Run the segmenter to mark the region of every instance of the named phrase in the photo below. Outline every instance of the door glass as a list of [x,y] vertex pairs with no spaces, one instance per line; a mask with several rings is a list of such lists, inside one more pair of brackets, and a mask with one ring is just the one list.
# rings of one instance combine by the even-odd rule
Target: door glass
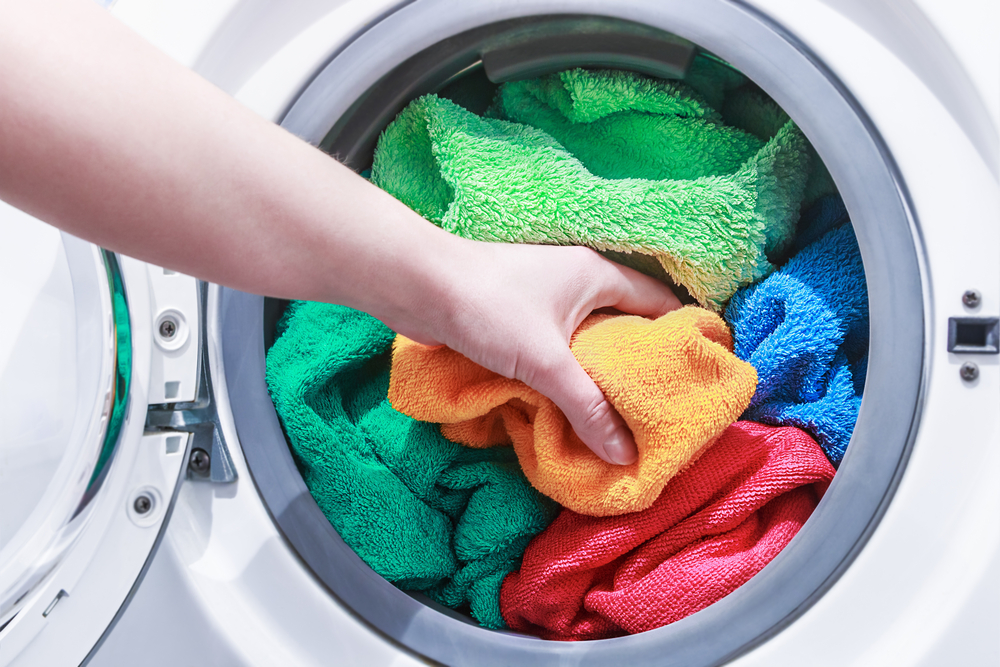
[[[114,406],[123,407],[128,385],[117,387],[117,349],[112,284],[116,282],[102,251],[0,202],[0,307],[4,325],[0,330],[0,561],[0,624],[10,615],[26,592],[50,570],[69,546],[83,519],[76,520],[88,487],[92,487],[98,463],[105,448]],[[128,344],[127,324],[123,342]]]

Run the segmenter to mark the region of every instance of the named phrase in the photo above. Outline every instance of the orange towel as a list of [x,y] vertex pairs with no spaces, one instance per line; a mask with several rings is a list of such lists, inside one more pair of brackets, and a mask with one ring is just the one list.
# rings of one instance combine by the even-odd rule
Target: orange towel
[[654,320],[633,316],[591,315],[573,335],[570,345],[573,353],[632,430],[638,449],[638,461],[626,467],[607,464],[590,451],[577,437],[563,414],[551,401],[518,380],[509,379],[485,369],[447,347],[426,347],[399,335],[394,344],[389,399],[395,409],[418,420],[442,423],[442,434],[452,441],[479,448],[512,443],[526,476],[535,488],[575,512],[595,516],[608,516],[644,510],[653,503],[669,480],[706,450],[747,407],[757,386],[754,367],[733,355],[731,335],[723,319],[708,311],[691,305]]

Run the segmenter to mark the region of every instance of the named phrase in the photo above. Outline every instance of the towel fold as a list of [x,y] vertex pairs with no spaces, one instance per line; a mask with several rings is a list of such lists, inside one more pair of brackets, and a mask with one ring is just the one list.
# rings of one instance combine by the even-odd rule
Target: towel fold
[[[721,114],[706,103],[695,90],[684,83],[648,78],[631,72],[575,69],[533,79],[502,84],[488,115],[533,126],[551,135],[594,175],[610,179],[686,180],[734,173],[789,124],[789,116],[768,95],[744,79],[744,84],[719,94]],[[823,195],[837,191],[829,174],[810,144],[806,143],[808,171],[801,197],[772,217],[764,250],[769,260],[783,259],[794,234],[799,202],[812,202]],[[695,81],[715,80],[721,90],[732,85],[733,70],[718,63],[704,63],[696,68]]]
[[387,400],[393,332],[376,319],[345,307],[311,302],[292,302],[279,324],[278,337],[267,355],[267,383],[298,466],[313,497],[342,538],[376,572],[402,589],[422,592],[453,609],[470,606],[472,615],[485,627],[504,628],[498,605],[499,585],[506,574],[516,568],[527,542],[550,522],[559,508],[529,486],[510,447],[475,451],[443,439],[437,425],[417,422],[392,409]]
[[579,328],[569,344],[574,354],[633,432],[639,453],[637,462],[623,467],[603,462],[576,436],[562,412],[548,399],[521,382],[490,372],[449,348],[423,346],[400,336],[394,347],[389,397],[394,408],[419,420],[442,423],[442,432],[447,438],[475,448],[511,443],[532,486],[561,504],[583,514],[602,516],[634,512],[650,506],[673,476],[703,452],[747,406],[757,384],[753,368],[732,355],[729,329],[718,315],[691,305],[654,320],[633,316],[591,315]]
[[696,91],[712,108],[722,110],[728,97],[733,91],[751,83],[746,76],[724,61],[704,52],[698,52],[694,58],[683,79],[684,84]]
[[842,198],[838,195],[828,195],[820,198],[806,209],[801,217],[797,234],[794,240],[793,249],[796,254],[825,236],[830,232],[850,222],[849,216]]
[[672,480],[651,508],[634,514],[602,518],[588,517],[566,510],[528,546],[520,570],[506,577],[501,593],[501,609],[511,629],[560,640],[598,639],[645,631],[671,623],[709,606],[745,583],[786,546],[809,517],[835,473],[814,440],[796,428],[776,428],[750,422],[737,422],[695,463]]
[[743,418],[771,424],[799,426],[814,436],[835,466],[841,461],[853,431],[861,401],[867,364],[869,332],[867,292],[862,261],[854,233],[840,198],[822,198],[803,215],[804,234],[810,238],[832,228],[793,257],[785,266],[758,284],[739,291],[726,309],[726,318],[733,328],[734,349],[738,357],[750,362],[758,370],[759,386]]
[[[727,124],[748,132],[763,141],[770,139],[788,122],[789,118],[786,112],[757,86],[751,83],[747,84],[728,93],[721,108],[723,121]],[[836,193],[837,189],[827,169],[811,144],[807,144],[807,150],[811,166],[801,199],[803,207],[808,206],[822,196]],[[788,258],[784,255],[790,248],[786,245],[768,251],[768,258],[775,263],[780,263]],[[801,233],[801,219],[796,232],[796,241]]]
[[734,173],[767,142],[745,131],[723,124],[721,115],[698,98],[691,89],[678,82],[652,79],[632,73],[608,70],[592,71],[577,69],[528,80],[505,83],[500,88],[490,115],[535,127],[551,135],[593,175],[608,179],[639,178],[650,180],[685,180]]
[[774,270],[766,253],[782,251],[792,236],[810,166],[809,146],[800,130],[789,120],[766,143],[746,132],[724,126],[715,112],[682,84],[653,81],[628,72],[590,72],[575,70],[529,82],[504,83],[495,113],[540,123],[573,145],[569,150],[550,134],[529,125],[479,117],[449,101],[430,94],[411,103],[383,133],[376,148],[371,181],[434,223],[461,236],[486,241],[585,245],[598,249],[655,256],[670,277],[702,304],[718,311],[737,288],[758,280]]

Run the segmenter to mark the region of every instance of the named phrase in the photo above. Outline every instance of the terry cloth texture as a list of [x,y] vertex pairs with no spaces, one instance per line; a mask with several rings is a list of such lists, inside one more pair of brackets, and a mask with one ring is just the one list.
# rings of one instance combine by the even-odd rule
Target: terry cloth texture
[[829,232],[841,226],[850,222],[846,208],[843,201],[839,195],[830,195],[821,198],[803,212],[793,246],[793,250],[797,253],[820,239]]
[[[694,59],[684,78],[684,83],[695,90],[714,108],[721,110],[723,123],[748,132],[765,141],[774,135],[788,119],[787,115],[770,97],[743,75],[730,66],[700,52]],[[822,196],[836,193],[836,187],[826,168],[810,144],[809,149],[812,159],[812,165],[802,202],[807,205]]]
[[733,328],[735,354],[752,363],[759,373],[759,386],[743,418],[778,425],[794,425],[812,433],[835,466],[842,460],[857,419],[867,369],[869,330],[867,291],[862,261],[851,224],[839,199],[821,199],[804,215],[805,231],[835,227],[793,257],[785,266],[760,283],[739,291],[731,300],[725,315]]
[[654,256],[673,281],[684,286],[699,303],[719,311],[736,289],[764,277],[774,269],[767,253],[780,254],[792,237],[810,167],[809,145],[798,128],[788,120],[766,142],[747,132],[724,125],[719,114],[682,84],[648,79],[629,72],[573,70],[529,81],[503,84],[492,113],[523,122],[480,117],[449,101],[430,94],[411,103],[381,135],[375,154],[371,181],[449,232],[477,240],[575,245]]
[[654,504],[644,512],[596,519],[566,510],[528,546],[520,570],[506,577],[501,593],[501,608],[510,628],[550,639],[572,640],[606,638],[658,628],[699,611],[732,592],[761,570],[795,535],[813,511],[835,472],[813,440],[796,428],[778,428],[738,421],[694,464],[671,481]]
[[394,408],[419,420],[442,423],[441,432],[450,439],[475,448],[511,443],[528,478],[535,488],[561,504],[583,514],[603,516],[634,512],[651,506],[671,477],[700,455],[744,410],[757,385],[753,368],[732,355],[730,332],[719,316],[691,305],[654,320],[633,316],[591,315],[579,328],[569,343],[574,354],[633,432],[639,452],[637,462],[624,467],[603,462],[576,436],[562,412],[548,399],[521,382],[490,372],[449,348],[423,346],[400,336],[395,343],[389,397]]
[[[762,140],[766,140],[775,135],[788,120],[787,114],[768,96],[755,85],[749,83],[727,94],[721,108],[723,121],[727,124],[747,131]],[[807,206],[823,196],[838,192],[827,169],[810,144],[808,148],[811,166],[802,199],[803,205]],[[770,260],[775,261],[779,258],[776,253],[769,253]]]
[[[624,72],[571,70],[534,79],[507,83],[501,86],[491,114],[500,118],[533,126],[550,134],[592,174],[608,179],[639,178],[650,180],[691,180],[706,176],[734,173],[766,143],[750,133],[723,124],[721,116],[681,83],[651,79]],[[594,95],[591,89],[596,86],[608,94]]]
[[471,613],[484,627],[504,628],[498,605],[499,587],[505,575],[516,568],[527,542],[552,520],[559,508],[528,485],[511,448],[472,450],[443,439],[437,425],[418,422],[393,410],[387,400],[393,331],[371,316],[342,306],[293,301],[279,324],[279,336],[267,355],[267,382],[298,466],[314,499],[340,535],[373,570],[402,589],[421,592],[451,608],[471,607]]

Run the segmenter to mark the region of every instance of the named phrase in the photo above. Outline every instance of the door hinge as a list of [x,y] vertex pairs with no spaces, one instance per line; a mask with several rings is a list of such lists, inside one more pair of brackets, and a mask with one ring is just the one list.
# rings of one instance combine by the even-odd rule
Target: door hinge
[[211,374],[209,369],[206,307],[208,283],[199,280],[199,306],[200,312],[198,388],[195,400],[191,402],[148,405],[145,427],[147,431],[174,431],[192,433],[193,437],[187,467],[187,479],[224,483],[234,482],[237,478],[237,473],[222,430],[216,405]]

